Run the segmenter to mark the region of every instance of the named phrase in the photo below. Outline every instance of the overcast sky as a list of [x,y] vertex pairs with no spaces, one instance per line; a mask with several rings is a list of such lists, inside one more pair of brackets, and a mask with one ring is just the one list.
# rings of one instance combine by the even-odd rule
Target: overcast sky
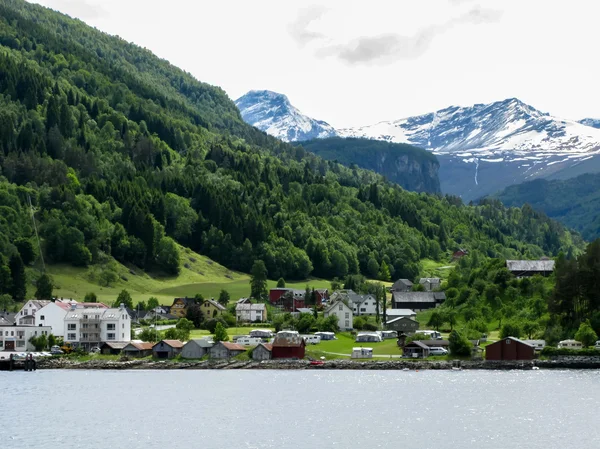
[[600,117],[599,61],[597,44],[600,40],[597,1],[510,0],[348,1],[306,2],[295,0],[246,1],[148,0],[36,0],[36,2],[81,19],[93,26],[147,48],[205,82],[221,86],[233,100],[252,89],[267,89],[283,93],[304,113],[338,127],[363,125],[425,113],[453,105],[469,105],[516,97],[543,111],[566,118]]

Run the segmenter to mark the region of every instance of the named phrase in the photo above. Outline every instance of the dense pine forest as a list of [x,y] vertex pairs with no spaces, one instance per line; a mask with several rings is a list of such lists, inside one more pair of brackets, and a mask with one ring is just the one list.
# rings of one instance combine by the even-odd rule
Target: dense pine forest
[[[181,247],[189,247],[234,270],[249,272],[254,260],[263,259],[270,278],[306,279],[309,275],[330,278],[360,273],[370,278],[416,278],[422,259],[449,260],[449,254],[460,246],[485,258],[532,258],[581,253],[582,239],[530,207],[506,208],[498,201],[487,200],[476,206],[463,205],[459,198],[408,192],[373,172],[327,161],[299,147],[283,143],[245,124],[236,108],[223,90],[203,83],[143,49],[50,10],[18,0],[0,2],[0,293],[9,293],[16,302],[24,299],[25,269],[44,257],[46,264],[65,263],[86,267],[113,258],[122,263],[173,274],[179,272]],[[38,252],[32,210],[42,243],[42,254]]]

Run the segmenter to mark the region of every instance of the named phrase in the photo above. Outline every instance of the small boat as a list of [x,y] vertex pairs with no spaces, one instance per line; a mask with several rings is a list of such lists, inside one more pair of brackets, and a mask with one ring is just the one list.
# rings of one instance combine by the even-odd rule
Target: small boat
[[310,365],[324,365],[325,363],[324,361],[320,360],[312,360],[311,362],[310,360]]

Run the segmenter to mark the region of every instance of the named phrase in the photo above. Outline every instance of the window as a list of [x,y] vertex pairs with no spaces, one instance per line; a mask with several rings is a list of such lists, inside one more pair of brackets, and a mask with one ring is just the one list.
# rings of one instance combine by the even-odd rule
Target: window
[[107,336],[107,340],[115,340],[115,333],[108,333]]
[[24,347],[25,345],[25,341],[23,340],[18,340],[16,343],[16,347]]
[[83,339],[87,339],[88,338],[88,334],[87,333],[83,333],[82,336]]
[[366,308],[361,308],[360,311],[362,312],[366,312]]
[[41,315],[43,316],[40,316],[40,320],[45,320],[45,316]]
[[340,311],[343,310],[343,305],[341,304],[340,303],[339,308]]
[[109,324],[107,324],[107,330],[113,330],[114,332],[115,328],[115,324],[113,323]]
[[67,338],[69,340],[76,340],[76,334],[74,333],[68,333]]
[[76,324],[68,324],[68,329],[66,330],[76,330]]
[[122,338],[124,341],[124,333],[122,333]]
[[349,320],[346,320],[345,323],[345,327],[348,328],[350,327]]
[[347,311],[345,314],[345,318],[348,319],[349,319],[349,314]]
[[0,340],[0,347],[3,347],[4,343],[3,340]]
[[124,329],[124,322],[122,325],[122,329]]

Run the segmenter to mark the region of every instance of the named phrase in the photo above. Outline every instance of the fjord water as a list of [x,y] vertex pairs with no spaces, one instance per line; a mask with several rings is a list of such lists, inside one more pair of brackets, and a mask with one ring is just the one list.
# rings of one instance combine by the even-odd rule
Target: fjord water
[[600,445],[600,427],[596,418],[600,403],[600,372],[594,371],[326,371],[48,371],[33,372],[0,372],[0,403],[4,418],[0,424],[0,448],[89,448],[93,449],[142,448],[282,448],[348,448],[457,449],[560,448],[597,449]]

